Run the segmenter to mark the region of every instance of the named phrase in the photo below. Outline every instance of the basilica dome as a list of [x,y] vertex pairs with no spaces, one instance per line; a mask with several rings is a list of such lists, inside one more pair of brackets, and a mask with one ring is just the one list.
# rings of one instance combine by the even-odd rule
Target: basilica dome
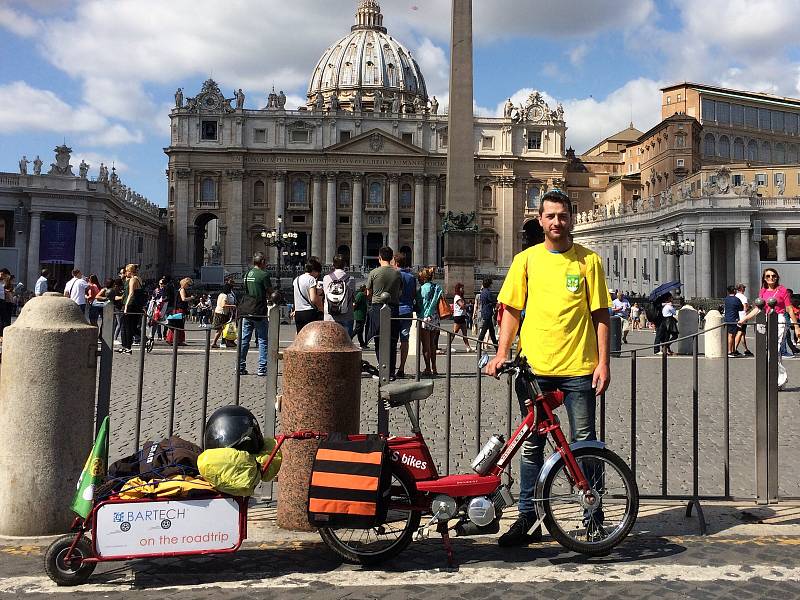
[[377,112],[413,112],[423,110],[427,106],[428,98],[424,79],[419,67],[407,49],[387,33],[379,4],[374,0],[361,0],[356,13],[356,22],[350,33],[333,44],[325,51],[316,66],[311,79],[307,95],[309,108],[320,110],[352,109],[357,110],[373,110]]

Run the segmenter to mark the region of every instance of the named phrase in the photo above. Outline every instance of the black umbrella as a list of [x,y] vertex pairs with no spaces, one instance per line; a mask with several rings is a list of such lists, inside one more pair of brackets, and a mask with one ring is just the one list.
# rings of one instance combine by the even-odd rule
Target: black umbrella
[[661,285],[656,288],[650,293],[649,298],[650,301],[655,301],[660,297],[664,295],[682,287],[681,281],[673,281]]

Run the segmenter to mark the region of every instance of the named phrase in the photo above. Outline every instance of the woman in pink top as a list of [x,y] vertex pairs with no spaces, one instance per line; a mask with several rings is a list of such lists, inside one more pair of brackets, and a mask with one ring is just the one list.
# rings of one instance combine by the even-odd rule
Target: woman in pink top
[[[768,315],[772,310],[768,303],[773,297],[776,302],[774,309],[778,316],[778,355],[779,359],[778,370],[778,384],[781,389],[788,380],[788,374],[782,363],[780,352],[786,333],[788,324],[793,322],[796,332],[800,331],[794,310],[790,302],[790,296],[786,287],[780,284],[780,277],[776,269],[767,266],[762,273],[761,288],[759,294],[759,298],[765,301],[765,311]],[[754,308],[750,313],[740,320],[740,325],[760,312],[758,308]],[[789,318],[787,322],[787,313]]]

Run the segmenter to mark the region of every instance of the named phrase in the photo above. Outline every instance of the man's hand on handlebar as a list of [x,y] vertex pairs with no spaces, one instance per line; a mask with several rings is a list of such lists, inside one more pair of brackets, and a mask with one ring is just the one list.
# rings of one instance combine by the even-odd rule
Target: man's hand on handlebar
[[496,378],[498,377],[498,372],[501,368],[507,361],[507,357],[500,354],[498,354],[488,362],[485,368],[485,372],[486,374]]

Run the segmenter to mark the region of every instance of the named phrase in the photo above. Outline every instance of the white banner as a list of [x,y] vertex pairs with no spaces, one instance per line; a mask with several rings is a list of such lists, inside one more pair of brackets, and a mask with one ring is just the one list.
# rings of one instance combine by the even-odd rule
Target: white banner
[[104,558],[170,553],[232,549],[240,543],[239,504],[231,498],[150,502],[112,503],[103,506],[96,512],[95,539],[97,553]]

